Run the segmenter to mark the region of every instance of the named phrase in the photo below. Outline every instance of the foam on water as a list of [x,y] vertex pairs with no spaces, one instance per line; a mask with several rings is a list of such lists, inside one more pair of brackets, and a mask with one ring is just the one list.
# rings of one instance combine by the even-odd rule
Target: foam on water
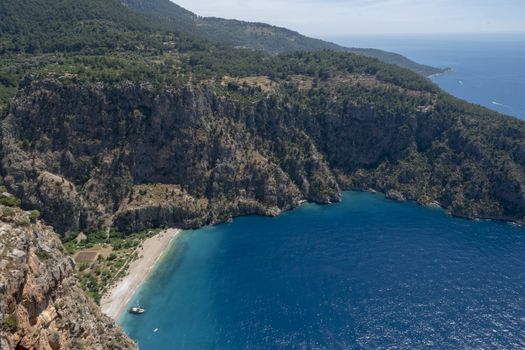
[[508,109],[512,109],[512,107],[498,102],[494,101],[491,103],[496,106],[503,107]]

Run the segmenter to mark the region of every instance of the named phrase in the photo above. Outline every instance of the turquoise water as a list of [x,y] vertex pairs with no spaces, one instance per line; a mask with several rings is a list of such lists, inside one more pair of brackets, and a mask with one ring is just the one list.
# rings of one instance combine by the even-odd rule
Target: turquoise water
[[505,114],[525,119],[525,33],[513,34],[453,35],[409,36],[363,36],[326,38],[343,45],[357,47],[373,47],[403,54],[417,62],[443,68],[447,67],[452,68],[452,72],[432,78],[436,83],[449,93],[473,103],[479,104]]
[[525,230],[505,223],[468,221],[449,217],[441,210],[424,208],[412,203],[396,203],[377,194],[344,193],[344,202],[329,206],[307,205],[276,218],[254,217],[237,218],[231,223],[183,233],[149,279],[138,292],[132,304],[138,301],[148,310],[143,316],[123,315],[120,322],[131,337],[137,340],[142,350],[159,349],[505,349],[525,349]]

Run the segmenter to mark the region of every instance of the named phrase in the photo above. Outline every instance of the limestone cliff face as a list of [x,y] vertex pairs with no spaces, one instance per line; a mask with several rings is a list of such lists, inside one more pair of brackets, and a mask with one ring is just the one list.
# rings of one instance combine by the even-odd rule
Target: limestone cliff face
[[302,200],[326,203],[339,200],[340,189],[373,189],[396,194],[394,198],[415,200],[426,204],[437,202],[458,216],[486,217],[519,221],[525,217],[524,122],[494,114],[490,118],[477,116],[476,108],[467,108],[441,95],[389,86],[369,77],[351,77],[328,82],[324,87],[307,91],[296,86],[291,93],[278,89],[256,98],[248,92],[218,95],[214,88],[201,85],[187,86],[159,91],[146,84],[121,83],[117,84],[64,83],[51,79],[28,82],[11,103],[10,112],[2,124],[4,181],[26,206],[39,208],[46,220],[62,233],[115,225],[125,231],[164,225],[190,227],[223,221],[235,215],[255,214],[274,215],[294,207]]
[[136,349],[136,345],[107,317],[103,315],[93,301],[87,298],[77,283],[72,259],[62,252],[62,246],[58,237],[51,228],[38,222],[31,223],[26,212],[0,206],[0,349],[56,350],[61,349]]
[[[300,200],[307,199],[325,203],[339,200],[339,188],[326,162],[310,139],[299,130],[281,130],[277,127],[259,134],[247,123],[274,123],[272,116],[264,116],[268,108],[263,104],[256,107],[264,110],[259,114],[254,107],[246,111],[232,103],[221,100],[204,88],[186,88],[155,94],[151,86],[126,84],[118,86],[86,85],[65,87],[54,81],[45,81],[27,86],[12,104],[12,112],[4,122],[5,182],[28,206],[40,208],[45,218],[60,232],[76,231],[115,223],[120,229],[133,230],[154,224],[171,224],[189,227],[226,220],[233,215],[252,214],[273,215],[296,206]],[[301,142],[295,154],[283,155],[279,148],[290,142]],[[174,185],[160,194],[155,185]],[[237,116],[249,119],[240,120]]]

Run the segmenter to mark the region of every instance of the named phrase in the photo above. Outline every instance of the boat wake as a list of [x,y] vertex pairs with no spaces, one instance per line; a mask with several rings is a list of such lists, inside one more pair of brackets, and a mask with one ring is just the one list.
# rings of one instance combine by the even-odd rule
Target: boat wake
[[512,109],[512,107],[495,101],[492,101],[492,104],[496,106],[503,107],[508,109]]

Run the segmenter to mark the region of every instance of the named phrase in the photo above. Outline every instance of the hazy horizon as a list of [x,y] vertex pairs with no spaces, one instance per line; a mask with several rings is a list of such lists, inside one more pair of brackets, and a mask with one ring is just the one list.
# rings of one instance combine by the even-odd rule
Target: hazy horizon
[[263,22],[295,30],[309,36],[326,37],[353,35],[435,35],[456,34],[525,33],[525,2],[518,0],[502,0],[498,2],[487,0],[465,0],[461,1],[453,0],[300,0],[268,0],[264,1],[238,0],[171,0],[179,5],[202,16],[211,16],[255,22]]

